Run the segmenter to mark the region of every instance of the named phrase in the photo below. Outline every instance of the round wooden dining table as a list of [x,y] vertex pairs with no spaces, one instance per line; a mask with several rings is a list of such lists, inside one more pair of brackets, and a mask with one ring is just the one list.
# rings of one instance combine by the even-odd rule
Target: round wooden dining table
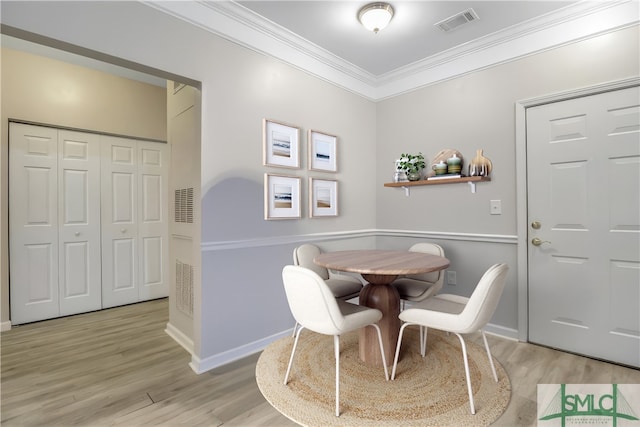
[[[400,298],[397,290],[390,284],[400,275],[424,273],[446,269],[449,265],[449,259],[439,256],[418,252],[391,250],[348,250],[322,253],[314,258],[314,263],[329,269],[356,273],[360,273],[368,283],[361,291],[359,297],[359,304],[380,310],[384,317],[379,321],[387,366],[392,363],[399,333],[400,325],[399,315],[400,311]],[[382,360],[379,349],[377,334],[374,328],[364,328],[360,330],[359,345],[359,356],[369,366],[382,366]]]

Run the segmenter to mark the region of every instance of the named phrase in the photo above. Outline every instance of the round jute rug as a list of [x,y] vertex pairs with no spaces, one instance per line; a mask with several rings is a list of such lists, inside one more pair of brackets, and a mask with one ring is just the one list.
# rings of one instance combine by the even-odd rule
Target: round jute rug
[[455,334],[447,335],[437,330],[429,330],[426,358],[420,356],[418,330],[410,327],[405,332],[395,380],[385,381],[383,369],[368,367],[359,360],[358,332],[341,335],[340,380],[340,417],[335,417],[335,363],[332,337],[311,332],[306,330],[302,332],[287,387],[283,382],[293,343],[293,337],[283,338],[269,345],[260,356],[256,366],[256,378],[259,389],[270,404],[289,419],[304,426],[488,426],[503,413],[509,402],[511,393],[510,381],[502,366],[494,359],[499,381],[494,381],[484,347],[467,341],[467,346],[476,411],[475,416],[470,413],[460,342]]

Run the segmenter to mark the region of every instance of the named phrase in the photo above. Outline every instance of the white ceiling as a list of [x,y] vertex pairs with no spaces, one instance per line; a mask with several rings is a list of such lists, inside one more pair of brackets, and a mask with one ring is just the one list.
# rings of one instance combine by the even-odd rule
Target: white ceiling
[[[388,27],[375,34],[364,29],[357,20],[358,9],[370,2],[363,0],[288,0],[278,1],[262,0],[246,1],[202,0],[195,2],[148,0],[145,4],[205,29],[246,47],[276,58],[372,100],[379,100],[473,71],[622,28],[640,22],[639,0],[532,0],[467,1],[457,0],[439,0],[387,1],[395,8],[395,15]],[[433,24],[472,7],[480,18],[446,34]]]
[[[368,1],[255,1],[238,1],[239,4],[346,61],[375,76],[380,76],[408,65],[451,49],[557,11],[577,1],[435,1],[400,1],[388,0],[395,12],[389,26],[376,34],[363,28],[357,19],[358,10]],[[474,10],[480,19],[468,23],[446,33],[434,24],[470,8]]]

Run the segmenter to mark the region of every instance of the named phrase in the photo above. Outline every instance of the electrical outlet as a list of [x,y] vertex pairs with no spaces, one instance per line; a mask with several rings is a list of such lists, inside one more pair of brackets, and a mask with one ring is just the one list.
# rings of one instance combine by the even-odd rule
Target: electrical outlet
[[447,281],[448,285],[456,285],[457,283],[456,276],[456,272],[454,271],[447,271]]
[[501,215],[501,200],[490,200],[490,214],[493,215]]

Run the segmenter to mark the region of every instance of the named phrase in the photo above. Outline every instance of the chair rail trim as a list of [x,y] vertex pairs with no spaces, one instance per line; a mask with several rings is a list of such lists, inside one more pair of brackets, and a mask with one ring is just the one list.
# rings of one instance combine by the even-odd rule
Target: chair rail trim
[[427,238],[441,240],[451,240],[506,244],[517,244],[517,235],[482,234],[468,233],[424,231],[410,230],[366,229],[360,230],[295,235],[224,241],[209,241],[200,243],[202,252],[258,247],[275,246],[305,242],[331,241],[371,237],[396,237]]

